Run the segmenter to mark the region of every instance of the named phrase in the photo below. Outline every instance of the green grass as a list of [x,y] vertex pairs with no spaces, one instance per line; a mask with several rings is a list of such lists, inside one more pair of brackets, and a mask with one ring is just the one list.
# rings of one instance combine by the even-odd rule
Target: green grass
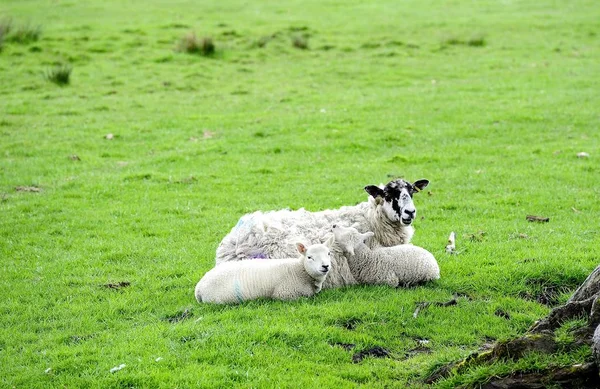
[[[549,294],[554,305],[562,302],[600,261],[599,197],[600,59],[600,8],[596,1],[402,1],[327,1],[245,2],[230,0],[205,4],[182,0],[169,3],[147,1],[57,2],[5,0],[0,6],[0,20],[10,21],[0,56],[0,294],[0,387],[58,387],[420,387],[424,376],[442,363],[464,357],[490,341],[518,336],[551,308],[538,302],[540,294]],[[363,186],[399,177],[431,179],[430,188],[415,197],[418,213],[414,243],[432,251],[440,263],[442,280],[419,288],[400,290],[368,286],[324,291],[313,298],[290,302],[257,301],[238,306],[200,306],[193,297],[194,284],[213,266],[216,246],[241,215],[249,211],[304,207],[315,211],[365,201]],[[469,370],[437,384],[441,387],[481,384],[487,375],[583,361],[590,353],[566,347],[558,356],[540,356]],[[191,31],[211,39],[218,52],[213,56],[190,55],[177,49],[180,38]],[[67,87],[59,88],[44,79],[44,71],[64,62],[76,69]],[[458,306],[428,308],[413,318],[416,302],[449,300],[457,292],[460,296]],[[351,362],[353,354],[378,345],[390,351],[390,357]],[[36,39],[10,39],[18,26],[44,26]],[[449,232],[457,232],[457,256],[443,252]],[[547,224],[526,222],[528,213],[551,218]],[[421,340],[428,340],[426,352],[416,352]],[[109,369],[123,364],[127,367],[112,374]],[[556,335],[568,343],[568,332]],[[590,158],[575,157],[584,150]],[[338,344],[354,344],[350,351]],[[16,187],[40,188],[30,192]]]

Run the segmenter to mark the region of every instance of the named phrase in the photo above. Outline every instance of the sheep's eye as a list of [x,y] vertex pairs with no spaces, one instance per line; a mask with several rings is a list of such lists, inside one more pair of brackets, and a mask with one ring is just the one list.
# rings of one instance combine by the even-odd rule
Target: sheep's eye
[[308,256],[308,259],[313,260],[313,257],[312,256]]
[[331,252],[328,252],[328,256],[331,256]]

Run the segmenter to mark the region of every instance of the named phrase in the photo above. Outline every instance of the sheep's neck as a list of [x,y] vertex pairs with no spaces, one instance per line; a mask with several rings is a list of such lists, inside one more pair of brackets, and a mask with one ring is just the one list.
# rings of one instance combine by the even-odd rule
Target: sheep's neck
[[385,247],[389,247],[401,244],[405,244],[409,243],[414,233],[414,228],[411,226],[405,226],[398,222],[393,222],[389,220],[385,214],[381,205],[374,205],[374,208],[370,209],[371,217],[367,219],[371,231],[373,231],[375,235],[372,241],[374,246],[380,245]]

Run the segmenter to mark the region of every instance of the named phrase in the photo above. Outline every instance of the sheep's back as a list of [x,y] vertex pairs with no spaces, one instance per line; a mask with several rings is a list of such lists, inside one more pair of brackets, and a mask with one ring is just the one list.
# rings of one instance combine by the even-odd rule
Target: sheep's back
[[433,280],[440,278],[440,272],[438,264],[432,253],[421,247],[410,244],[384,248],[378,248],[373,251],[385,258],[390,258],[393,266],[405,282],[417,282]]
[[356,257],[350,267],[353,273],[359,282],[378,284],[382,283],[387,284],[391,276],[395,275],[398,279],[398,284],[407,283],[413,283],[439,279],[439,267],[433,255],[428,251],[420,247],[410,245],[400,245],[392,247],[379,247],[371,250],[366,245],[361,245],[356,251]]

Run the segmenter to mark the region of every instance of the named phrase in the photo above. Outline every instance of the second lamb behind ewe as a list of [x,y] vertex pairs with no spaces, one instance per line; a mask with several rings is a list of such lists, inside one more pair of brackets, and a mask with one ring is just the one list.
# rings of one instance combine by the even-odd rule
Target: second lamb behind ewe
[[409,244],[400,245],[391,247],[378,247],[371,250],[364,242],[373,236],[373,232],[367,232],[363,234],[353,227],[345,227],[335,224],[332,228],[337,245],[347,254],[349,268],[356,280],[362,284],[369,284],[388,285],[394,287],[409,286],[441,278],[439,267],[433,255],[428,251],[420,247]]
[[228,303],[238,303],[259,298],[270,298],[284,300],[296,299],[302,296],[311,296],[319,292],[326,277],[331,267],[331,256],[330,247],[333,243],[333,236],[324,244],[317,244],[306,247],[301,243],[296,244],[298,252],[302,255],[298,258],[278,259],[256,259],[223,263],[210,270],[198,283],[195,289],[195,296],[198,302],[227,304]]

